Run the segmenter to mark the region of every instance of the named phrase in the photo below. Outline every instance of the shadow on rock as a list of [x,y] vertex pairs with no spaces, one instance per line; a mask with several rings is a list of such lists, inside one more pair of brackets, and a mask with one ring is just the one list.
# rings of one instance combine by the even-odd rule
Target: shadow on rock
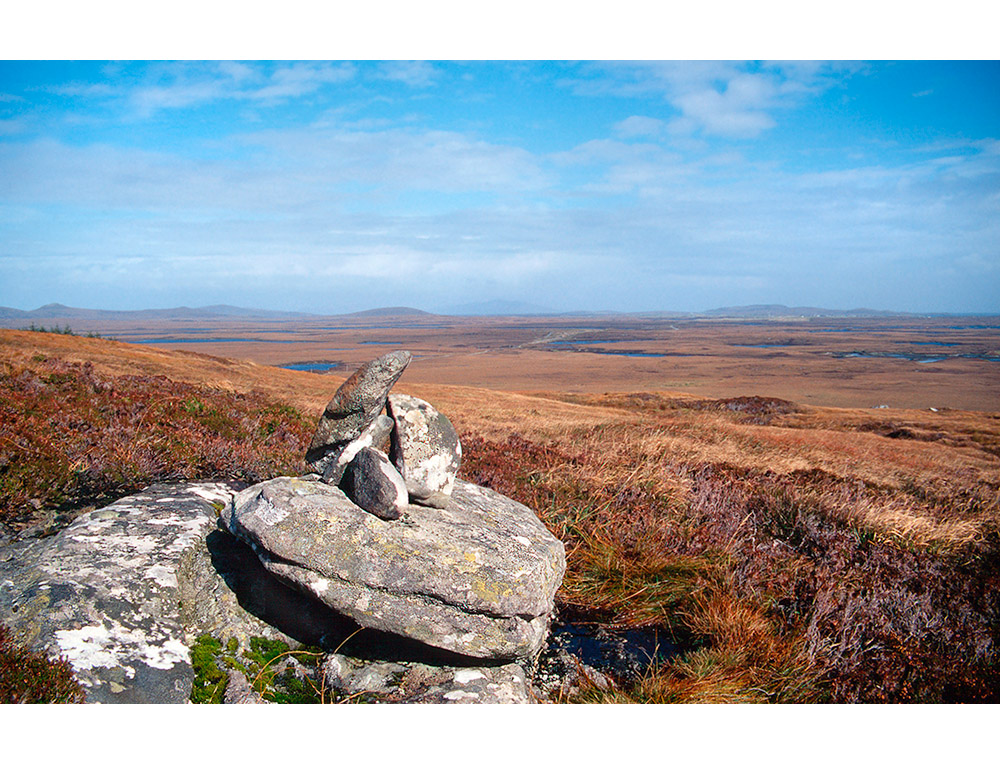
[[412,661],[434,666],[460,666],[487,665],[503,662],[471,658],[428,646],[414,640],[371,629],[363,629],[354,621],[339,614],[310,597],[285,585],[265,569],[254,552],[244,543],[224,531],[216,530],[207,535],[206,542],[213,566],[228,587],[232,590],[243,609],[301,644],[319,646],[325,650],[368,660]]

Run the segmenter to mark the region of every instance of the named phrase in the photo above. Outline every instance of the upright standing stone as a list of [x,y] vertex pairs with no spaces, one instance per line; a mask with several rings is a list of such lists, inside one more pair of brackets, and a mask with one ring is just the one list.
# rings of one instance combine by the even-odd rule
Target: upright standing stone
[[461,462],[461,446],[457,433],[448,418],[425,401],[410,395],[395,394],[388,396],[387,409],[395,424],[390,437],[390,459],[403,477],[411,500],[430,506],[442,508],[447,506]]
[[330,461],[335,459],[350,442],[358,438],[378,416],[385,405],[389,391],[412,359],[410,352],[400,350],[386,354],[369,362],[357,370],[337,391],[325,409],[306,455],[306,460],[312,471],[323,474]]

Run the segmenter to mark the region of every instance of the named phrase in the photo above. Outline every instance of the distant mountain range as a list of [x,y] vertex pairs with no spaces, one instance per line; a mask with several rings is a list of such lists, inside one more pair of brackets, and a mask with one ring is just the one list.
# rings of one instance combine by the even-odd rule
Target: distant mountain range
[[155,319],[200,319],[223,318],[295,318],[308,317],[313,314],[252,309],[226,305],[215,305],[198,308],[179,307],[167,309],[109,310],[76,308],[56,303],[50,303],[34,310],[26,311],[0,306],[0,319],[45,320],[114,320]]
[[[30,323],[82,321],[95,322],[144,319],[171,320],[254,319],[281,319],[345,317],[370,317],[375,318],[432,316],[436,314],[404,306],[379,308],[337,315],[265,310],[225,305],[215,305],[196,308],[182,307],[166,309],[124,310],[75,309],[55,302],[29,311],[0,306],[0,322],[11,328],[22,328]],[[477,316],[603,316],[629,316],[651,318],[748,318],[879,317],[917,315],[912,313],[866,309],[841,310],[810,307],[791,307],[773,304],[726,307],[701,312],[649,311],[630,313],[610,311],[585,311],[559,312],[523,302],[495,300],[489,302],[465,304],[448,310],[444,315]]]

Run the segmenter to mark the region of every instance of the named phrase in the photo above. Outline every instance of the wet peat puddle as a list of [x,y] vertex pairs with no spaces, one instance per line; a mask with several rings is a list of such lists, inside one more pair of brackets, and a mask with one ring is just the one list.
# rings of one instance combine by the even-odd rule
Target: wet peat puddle
[[557,672],[561,654],[566,653],[585,665],[598,671],[619,683],[630,684],[648,673],[652,667],[665,662],[687,649],[673,641],[667,631],[658,627],[626,628],[612,627],[602,623],[577,619],[574,615],[566,614],[553,621],[548,642],[540,658],[540,666]]

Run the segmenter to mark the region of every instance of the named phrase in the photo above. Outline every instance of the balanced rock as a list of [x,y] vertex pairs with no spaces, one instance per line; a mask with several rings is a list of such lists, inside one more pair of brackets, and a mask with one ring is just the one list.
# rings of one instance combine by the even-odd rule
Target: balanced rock
[[400,522],[386,523],[350,501],[339,488],[320,481],[283,477],[261,483],[237,494],[220,518],[230,532],[248,543],[271,573],[363,626],[397,634],[467,656],[508,659],[531,658],[540,651],[547,633],[556,591],[566,570],[563,544],[551,534],[528,507],[487,489],[456,479],[448,508],[434,509],[411,504]]
[[360,450],[346,468],[339,486],[350,500],[366,511],[384,520],[395,520],[402,516],[402,510],[408,506],[407,488],[401,476],[385,454],[373,448],[365,447]]
[[313,471],[323,474],[329,462],[337,458],[345,447],[360,436],[384,408],[389,391],[412,359],[410,352],[400,350],[383,355],[364,365],[342,384],[328,404],[322,415],[306,455],[306,460]]
[[340,483],[346,469],[360,451],[365,448],[371,448],[380,449],[389,441],[390,433],[393,428],[393,421],[389,416],[379,415],[371,422],[357,438],[348,442],[330,453],[326,460],[326,465],[322,472],[322,481],[336,485]]
[[461,461],[461,445],[457,434],[449,419],[424,400],[408,395],[392,394],[387,398],[387,410],[394,423],[390,440],[390,459],[403,477],[411,500],[425,505],[443,508],[447,506]]

